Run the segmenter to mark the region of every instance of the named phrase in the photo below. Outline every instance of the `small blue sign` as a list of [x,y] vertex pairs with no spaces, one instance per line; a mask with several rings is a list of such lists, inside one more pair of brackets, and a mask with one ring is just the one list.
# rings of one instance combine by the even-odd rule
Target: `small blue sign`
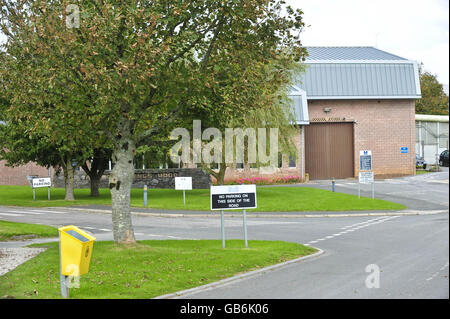
[[401,147],[401,153],[408,153],[408,147]]

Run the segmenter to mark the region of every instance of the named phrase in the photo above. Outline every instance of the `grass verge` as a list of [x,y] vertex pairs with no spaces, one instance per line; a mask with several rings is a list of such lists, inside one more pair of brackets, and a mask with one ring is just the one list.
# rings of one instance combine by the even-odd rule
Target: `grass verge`
[[13,240],[17,237],[24,236],[31,238],[58,237],[58,232],[57,228],[49,226],[43,225],[39,225],[23,223],[12,222],[4,221],[0,221],[0,241],[4,241]]
[[421,170],[417,169],[416,171],[416,175],[421,175],[431,173],[431,171],[423,170]]
[[[150,298],[210,283],[239,274],[314,253],[316,249],[298,244],[279,241],[249,241],[249,249],[244,248],[243,240],[227,240],[227,249],[222,249],[220,240],[152,240],[148,241],[139,241],[135,246],[125,246],[117,245],[112,242],[95,242],[89,273],[80,278],[80,288],[70,290],[70,297],[75,299],[92,298],[105,299]],[[0,297],[55,299],[60,298],[59,273],[59,261],[58,242],[32,246],[49,247],[46,251],[12,271],[0,277]]]
[[[311,211],[389,210],[397,210],[406,209],[404,205],[387,201],[362,197],[358,199],[357,195],[344,194],[315,188],[301,187],[257,187],[257,194],[258,209],[248,211],[270,212]],[[31,188],[26,186],[0,186],[0,205],[39,207],[77,206],[84,205],[111,205],[111,197],[108,189],[100,189],[100,197],[89,197],[89,189],[75,189],[75,201],[70,202],[64,200],[64,189],[52,189],[51,201],[47,201],[47,189],[36,189],[36,201],[33,201]],[[148,189],[148,208],[174,210],[187,210],[210,211],[210,194],[209,189],[198,189],[186,192],[186,206],[183,205],[183,192],[171,189]],[[143,189],[132,189],[131,198],[131,206],[136,207],[143,207]]]

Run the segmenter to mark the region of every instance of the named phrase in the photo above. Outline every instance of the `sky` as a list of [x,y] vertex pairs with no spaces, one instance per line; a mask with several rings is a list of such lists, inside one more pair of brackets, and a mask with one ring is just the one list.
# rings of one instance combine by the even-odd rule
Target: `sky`
[[302,44],[306,46],[372,46],[405,58],[423,63],[425,70],[435,74],[442,84],[449,85],[449,0],[286,0],[292,7],[303,9],[306,27],[302,35]]
[[293,0],[285,1],[294,8],[300,8],[304,13],[303,17],[306,27],[301,36],[302,44],[306,46],[371,46],[405,58],[423,63],[424,69],[437,76],[438,81],[442,84],[449,84],[449,0]]

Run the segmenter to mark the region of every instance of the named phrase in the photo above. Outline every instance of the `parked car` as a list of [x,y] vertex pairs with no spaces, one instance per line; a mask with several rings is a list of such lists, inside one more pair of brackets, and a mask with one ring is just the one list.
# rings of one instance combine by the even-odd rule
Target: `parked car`
[[448,167],[449,165],[449,150],[445,150],[440,154],[439,163],[440,166],[444,166]]
[[416,168],[421,168],[426,169],[427,165],[426,161],[422,158],[424,157],[420,157],[420,155],[416,154]]

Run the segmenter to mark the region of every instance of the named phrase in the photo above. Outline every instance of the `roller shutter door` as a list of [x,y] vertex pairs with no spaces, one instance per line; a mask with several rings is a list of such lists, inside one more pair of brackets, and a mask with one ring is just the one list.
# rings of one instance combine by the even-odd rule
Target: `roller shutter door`
[[338,179],[354,177],[354,144],[353,123],[312,123],[305,128],[305,165],[306,173],[309,173],[311,179],[329,179],[334,178]]

